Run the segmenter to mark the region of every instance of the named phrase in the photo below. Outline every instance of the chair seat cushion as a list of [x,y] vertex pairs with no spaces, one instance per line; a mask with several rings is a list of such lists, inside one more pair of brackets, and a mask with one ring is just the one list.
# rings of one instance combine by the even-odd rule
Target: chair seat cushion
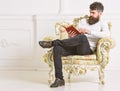
[[[74,55],[66,56],[62,56],[62,63],[65,64],[85,64],[83,65],[87,64],[90,65],[88,64],[94,65],[95,64],[99,64],[99,63],[96,59],[96,55],[94,54],[90,55],[82,55],[84,56],[80,55]],[[47,64],[52,65],[53,63],[53,53],[51,49],[50,51],[46,53],[43,57],[44,60]]]
[[98,65],[100,63],[96,60],[62,60],[62,63],[65,65],[69,64],[72,65],[76,64],[77,65]]
[[65,64],[79,64],[84,65],[82,64],[87,65],[95,65],[100,63],[96,60],[96,55],[94,54],[90,55],[83,55],[85,56],[75,55],[62,57],[62,63]]
[[67,56],[63,56],[62,59],[64,60],[72,58],[72,59],[81,60],[79,59],[84,60],[96,60],[96,55],[94,54],[90,54],[92,55],[82,55],[84,56],[80,55],[75,55]]

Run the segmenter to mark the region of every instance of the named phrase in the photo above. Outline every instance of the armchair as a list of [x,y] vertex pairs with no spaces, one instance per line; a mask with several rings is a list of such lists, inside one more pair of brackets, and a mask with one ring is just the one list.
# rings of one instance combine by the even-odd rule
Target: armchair
[[[97,49],[95,53],[91,55],[83,55],[85,56],[79,55],[75,55],[62,57],[62,60],[63,68],[68,74],[68,79],[70,82],[71,76],[71,74],[83,74],[87,73],[87,70],[93,70],[97,69],[99,74],[99,82],[100,84],[104,84],[104,70],[106,66],[109,62],[109,53],[110,49],[114,47],[114,42],[112,38],[111,37],[108,37],[100,39],[97,45]],[[57,36],[53,38],[54,37],[45,37],[44,40],[53,40],[58,38],[60,39],[64,39],[69,38],[67,33],[66,31],[62,31],[63,26],[67,27],[68,25],[69,27],[69,23],[63,22],[61,23],[57,23],[55,24],[55,28],[57,35]],[[53,52],[52,48],[44,54],[43,59],[45,63],[47,63],[50,69],[49,74],[49,83],[53,80],[54,76],[53,77],[54,72],[52,71],[54,71]],[[74,19],[73,27],[74,25],[76,28],[76,26],[80,20],[84,18],[88,18],[88,16],[84,16],[79,18]],[[111,29],[111,23],[108,23],[109,29]]]

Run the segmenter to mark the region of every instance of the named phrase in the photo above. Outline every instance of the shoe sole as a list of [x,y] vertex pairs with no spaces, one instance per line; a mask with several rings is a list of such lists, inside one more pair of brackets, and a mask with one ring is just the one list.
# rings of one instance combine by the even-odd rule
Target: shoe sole
[[60,86],[64,86],[66,84],[61,84],[57,86],[51,86],[51,88],[60,87]]

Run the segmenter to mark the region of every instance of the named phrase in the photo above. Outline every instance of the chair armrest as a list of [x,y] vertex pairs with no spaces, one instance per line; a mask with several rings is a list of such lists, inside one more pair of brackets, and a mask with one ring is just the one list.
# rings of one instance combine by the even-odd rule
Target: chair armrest
[[47,36],[43,38],[43,41],[52,41],[58,38],[55,36]]
[[46,52],[43,56],[43,59],[45,63],[49,65],[49,67],[53,68],[53,48],[52,48]]
[[68,34],[65,28],[63,27],[68,27],[70,24],[66,22],[64,22],[58,23],[58,21],[55,25],[55,32],[59,40],[60,38],[61,40],[64,39],[68,39],[68,37],[69,39]]
[[109,60],[109,53],[110,49],[114,47],[115,45],[115,43],[113,39],[109,37],[105,37],[107,38],[103,38],[98,41],[97,48],[97,52],[96,50],[97,54],[96,52],[97,56],[97,59],[103,68],[108,64]]

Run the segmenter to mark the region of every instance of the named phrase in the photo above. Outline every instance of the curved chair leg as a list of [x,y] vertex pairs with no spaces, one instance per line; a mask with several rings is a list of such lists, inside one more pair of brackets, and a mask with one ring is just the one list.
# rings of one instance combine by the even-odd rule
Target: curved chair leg
[[48,79],[49,85],[54,79],[53,72],[53,68],[54,67],[50,66],[49,77],[49,81]]
[[101,66],[99,69],[99,80],[100,84],[104,85],[104,70]]

